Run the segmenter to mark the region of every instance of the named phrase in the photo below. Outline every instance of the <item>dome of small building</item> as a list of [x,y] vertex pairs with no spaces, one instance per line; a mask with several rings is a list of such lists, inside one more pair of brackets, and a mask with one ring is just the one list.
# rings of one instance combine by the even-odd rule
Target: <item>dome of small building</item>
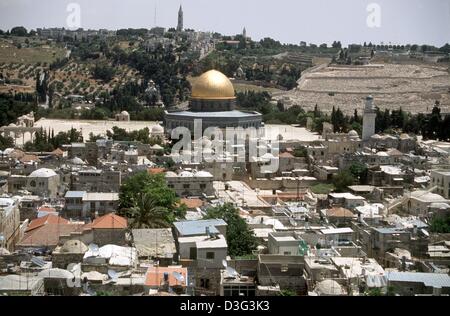
[[163,150],[165,149],[161,146],[157,144],[154,145],[150,147],[152,148],[150,149],[155,150]]
[[212,174],[206,171],[198,171],[195,175],[195,177],[213,177]]
[[192,172],[187,171],[183,171],[178,175],[181,177],[192,177],[194,176]]
[[82,159],[78,157],[73,157],[75,158],[71,159],[71,162],[76,165],[84,165],[86,164]]
[[61,248],[61,252],[64,253],[76,253],[83,254],[89,250],[87,246],[82,242],[79,240],[67,240]]
[[222,73],[216,70],[210,70],[201,75],[194,83],[192,86],[191,98],[195,99],[218,100],[235,99],[235,93],[234,88],[229,78]]
[[358,131],[352,130],[348,132],[348,136],[352,138],[358,138],[359,136],[360,135],[356,132]]
[[17,127],[17,125],[13,123],[11,123],[7,126],[12,127]]
[[129,113],[126,111],[122,111],[121,113],[122,115],[126,115],[129,116]]
[[161,125],[157,124],[158,125],[154,125],[151,130],[151,133],[154,134],[159,134],[164,133],[164,129]]
[[167,171],[165,175],[165,177],[177,177],[177,174],[175,172],[171,171]]
[[334,280],[328,279],[327,279],[318,283],[315,288],[315,292],[319,294],[320,295],[326,295],[333,296],[344,295],[346,294],[344,290],[341,285]]
[[57,176],[57,174],[53,170],[45,168],[41,168],[41,169],[36,170],[32,172],[29,176],[30,177],[34,177],[47,178],[55,176]]

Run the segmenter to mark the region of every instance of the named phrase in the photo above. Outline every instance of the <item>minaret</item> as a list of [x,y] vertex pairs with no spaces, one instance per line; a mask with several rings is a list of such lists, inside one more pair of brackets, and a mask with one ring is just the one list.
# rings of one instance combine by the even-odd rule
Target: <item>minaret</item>
[[366,99],[366,100],[363,117],[363,125],[362,140],[364,141],[368,141],[375,133],[376,110],[373,104],[373,97],[369,95]]
[[183,31],[183,12],[181,4],[178,12],[178,18],[177,31],[179,32]]
[[244,40],[248,39],[247,38],[246,28],[244,27],[242,35]]

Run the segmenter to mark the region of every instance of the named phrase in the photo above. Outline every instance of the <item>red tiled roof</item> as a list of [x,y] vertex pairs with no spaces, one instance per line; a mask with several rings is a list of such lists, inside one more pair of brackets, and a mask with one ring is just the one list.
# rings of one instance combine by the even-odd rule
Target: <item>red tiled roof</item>
[[165,172],[165,169],[163,168],[149,168],[148,171],[149,174],[160,174]]
[[47,212],[56,212],[56,209],[52,207],[46,206],[42,206],[38,208],[38,211]]
[[280,156],[278,157],[283,158],[294,158],[294,157],[291,153],[287,152],[284,152],[278,155]]
[[41,160],[35,155],[31,155],[27,154],[25,155],[21,158],[19,160],[24,163],[27,162],[38,162]]
[[[169,285],[172,286],[179,285],[186,286],[187,274],[187,268],[177,267],[151,267],[147,269],[145,285],[152,287],[159,287],[162,283],[164,279],[164,272],[168,273],[169,281]],[[183,275],[185,281],[181,282],[174,277],[173,272],[177,272]]]
[[71,223],[67,220],[63,218],[56,215],[50,214],[45,216],[44,216],[31,221],[26,230],[26,232],[28,232],[35,229],[48,224],[54,224],[59,225],[63,224],[67,224]]
[[327,212],[327,216],[330,217],[341,217],[350,218],[355,217],[355,214],[353,213],[349,210],[345,208],[339,207],[335,207],[337,208],[328,209]]
[[85,225],[85,228],[102,229],[124,229],[128,227],[128,222],[126,218],[116,215],[112,213],[110,213],[95,219],[91,224]]
[[52,246],[56,246],[59,242],[60,236],[65,236],[75,232],[81,231],[83,224],[78,224],[72,223],[66,222],[68,223],[61,223],[57,224],[53,223],[42,225],[32,230],[28,230],[17,246],[27,247]]
[[179,203],[180,205],[184,204],[190,209],[198,208],[199,207],[203,206],[204,202],[201,199],[195,198],[190,199],[186,198],[182,198]]

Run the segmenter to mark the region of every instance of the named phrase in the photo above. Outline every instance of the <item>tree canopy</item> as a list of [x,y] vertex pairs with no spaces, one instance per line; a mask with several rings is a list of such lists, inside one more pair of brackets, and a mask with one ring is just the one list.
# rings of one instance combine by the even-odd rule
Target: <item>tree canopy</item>
[[228,246],[228,254],[234,257],[252,254],[252,251],[256,248],[257,244],[256,239],[252,232],[243,218],[239,216],[238,209],[229,203],[220,206],[209,208],[205,217],[205,219],[209,219],[222,218],[227,224],[227,234],[226,238]]
[[141,172],[127,179],[121,187],[119,198],[119,214],[129,218],[131,227],[169,227],[175,220],[184,218],[186,210],[185,206],[178,206],[179,200],[173,190],[167,186],[163,173],[154,175],[146,172]]

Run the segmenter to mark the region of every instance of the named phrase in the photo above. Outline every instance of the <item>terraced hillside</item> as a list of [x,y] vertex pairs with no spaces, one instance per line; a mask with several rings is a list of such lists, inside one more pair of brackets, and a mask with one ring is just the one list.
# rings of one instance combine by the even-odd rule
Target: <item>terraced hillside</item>
[[439,101],[444,109],[450,107],[450,77],[448,67],[424,64],[418,65],[382,64],[373,64],[364,66],[322,66],[303,74],[298,83],[298,88],[285,93],[276,94],[275,98],[282,101],[288,106],[299,105],[307,109],[313,109],[316,103],[323,112],[330,112],[333,106],[340,107],[342,111],[348,114],[352,114],[355,108],[362,109],[363,105],[363,99],[368,95],[373,95],[377,106],[381,108],[397,109],[401,107],[405,110],[414,113],[430,111],[435,101]]

